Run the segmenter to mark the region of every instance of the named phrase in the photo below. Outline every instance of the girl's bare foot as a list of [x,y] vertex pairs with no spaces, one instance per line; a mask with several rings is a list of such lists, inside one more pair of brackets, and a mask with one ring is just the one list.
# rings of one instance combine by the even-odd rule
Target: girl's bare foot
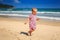
[[31,36],[31,31],[29,31],[28,34],[28,36]]

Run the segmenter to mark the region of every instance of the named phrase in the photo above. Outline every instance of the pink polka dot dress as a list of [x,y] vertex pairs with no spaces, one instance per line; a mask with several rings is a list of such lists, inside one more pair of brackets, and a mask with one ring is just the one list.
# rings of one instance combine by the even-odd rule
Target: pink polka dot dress
[[32,29],[35,30],[36,28],[36,15],[31,14],[30,16],[29,14],[29,27],[31,31]]

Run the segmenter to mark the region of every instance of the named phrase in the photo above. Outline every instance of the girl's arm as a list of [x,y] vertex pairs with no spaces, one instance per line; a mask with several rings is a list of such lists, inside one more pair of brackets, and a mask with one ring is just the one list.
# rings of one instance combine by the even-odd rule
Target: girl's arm
[[39,18],[35,19],[38,21],[41,19]]
[[28,17],[24,24],[27,24],[29,20],[29,19]]

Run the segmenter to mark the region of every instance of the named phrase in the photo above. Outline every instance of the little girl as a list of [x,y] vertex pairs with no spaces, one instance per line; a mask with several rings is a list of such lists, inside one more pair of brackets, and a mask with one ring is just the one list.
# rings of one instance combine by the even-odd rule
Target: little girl
[[[32,9],[32,13],[33,14],[29,15],[29,25],[30,31],[29,29],[28,33],[31,37],[31,33],[36,29],[36,17],[37,9],[35,8]],[[37,20],[39,20],[38,18]],[[25,24],[26,24],[26,23],[25,22]]]

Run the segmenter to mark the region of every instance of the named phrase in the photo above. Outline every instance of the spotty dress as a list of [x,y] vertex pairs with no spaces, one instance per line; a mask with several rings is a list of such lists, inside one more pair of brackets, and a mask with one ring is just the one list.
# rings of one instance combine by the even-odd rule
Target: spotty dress
[[29,17],[29,25],[31,31],[32,29],[35,30],[36,28],[36,15],[31,14]]

